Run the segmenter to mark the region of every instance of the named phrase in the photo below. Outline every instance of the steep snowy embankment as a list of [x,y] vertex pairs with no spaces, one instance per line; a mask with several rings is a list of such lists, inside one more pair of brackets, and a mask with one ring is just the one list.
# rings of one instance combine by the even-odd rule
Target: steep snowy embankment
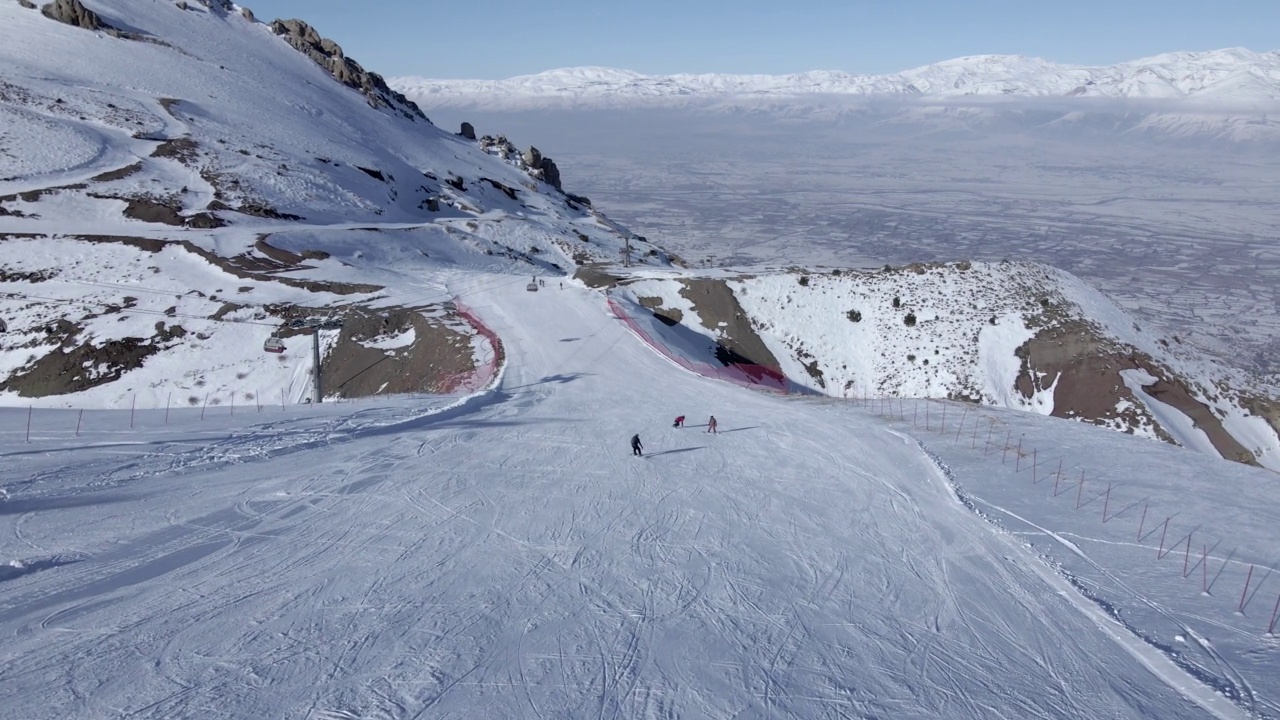
[[[1134,319],[1097,291],[1067,273],[1032,263],[965,263],[924,264],[873,271],[769,272],[707,280],[680,273],[645,273],[622,282],[616,293],[631,299],[634,314],[655,317],[652,333],[694,363],[748,363],[775,369],[791,380],[826,395],[855,399],[873,397],[953,398],[1080,420],[1209,451],[1214,455],[1280,470],[1280,427],[1267,417],[1277,405],[1246,378],[1178,350],[1179,341],[1143,331]],[[1133,382],[1136,377],[1151,378],[1144,385]]]

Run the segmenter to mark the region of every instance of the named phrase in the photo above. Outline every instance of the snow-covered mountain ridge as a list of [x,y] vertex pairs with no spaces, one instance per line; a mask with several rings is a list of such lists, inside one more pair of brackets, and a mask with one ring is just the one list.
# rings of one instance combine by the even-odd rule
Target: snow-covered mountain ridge
[[690,74],[651,76],[625,70],[597,67],[564,68],[501,80],[432,79],[421,77],[393,77],[388,83],[410,97],[429,100],[435,105],[474,105],[484,101],[484,107],[544,105],[555,106],[619,106],[644,103],[665,104],[739,96],[772,97],[827,95],[950,99],[960,97],[1082,97],[1162,100],[1185,99],[1247,107],[1280,101],[1280,51],[1260,52],[1237,48],[1203,52],[1175,52],[1108,66],[1093,67],[1058,64],[1034,57],[987,55],[959,58],[886,75],[862,75],[838,71],[816,71],[782,75]]
[[712,367],[728,361],[763,368],[816,393],[855,401],[926,397],[954,399],[1081,421],[1280,471],[1280,404],[1242,375],[1217,366],[1187,349],[1179,336],[1153,333],[1096,290],[1068,273],[1031,262],[960,262],[867,270],[779,271],[711,276],[686,273],[641,271],[637,277],[621,279],[610,293],[671,354],[686,356],[693,367]]
[[[337,396],[452,388],[486,345],[451,308],[449,280],[463,269],[501,271],[526,284],[533,274],[559,273],[579,262],[616,259],[629,235],[579,197],[562,191],[559,169],[533,147],[521,151],[505,138],[450,133],[433,126],[419,109],[299,19],[266,23],[229,1],[62,0],[42,8],[0,2],[0,324],[0,396],[11,402],[88,406],[191,404],[310,398],[310,337],[287,323],[319,315],[347,321],[322,353]],[[658,251],[641,246],[638,261],[666,262]],[[264,353],[271,336],[281,341],[284,353]]]

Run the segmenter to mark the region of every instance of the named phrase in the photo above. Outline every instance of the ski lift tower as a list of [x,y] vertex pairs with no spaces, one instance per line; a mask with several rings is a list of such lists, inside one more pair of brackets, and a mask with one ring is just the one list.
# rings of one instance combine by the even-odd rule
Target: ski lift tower
[[342,328],[342,320],[334,318],[307,318],[305,319],[295,319],[289,323],[289,327],[296,328],[310,329],[313,340],[314,388],[314,403],[321,403],[323,397],[321,371],[321,361],[319,345],[319,330],[334,330]]

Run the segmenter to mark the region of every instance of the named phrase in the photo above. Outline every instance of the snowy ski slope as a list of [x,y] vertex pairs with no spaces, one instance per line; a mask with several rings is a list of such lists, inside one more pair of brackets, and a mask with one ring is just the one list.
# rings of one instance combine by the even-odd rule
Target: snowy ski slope
[[[10,561],[0,602],[0,706],[16,717],[257,717],[320,718],[501,717],[951,717],[1243,718],[1280,716],[1275,640],[1264,636],[1263,604],[1278,589],[1270,571],[1246,617],[1233,614],[1242,563],[1274,564],[1271,514],[1280,493],[1273,474],[1120,435],[1021,413],[990,411],[990,420],[1028,443],[1088,443],[1068,452],[1069,464],[1110,464],[1203,529],[1220,534],[1210,561],[1225,568],[1211,596],[1190,592],[1172,564],[1121,551],[1131,531],[1043,501],[1046,486],[939,433],[845,402],[754,393],[685,373],[642,346],[606,309],[600,294],[573,286],[527,293],[515,277],[456,277],[453,288],[504,338],[509,364],[495,389],[443,408],[407,401],[212,418],[144,416],[133,433],[97,424],[78,441],[63,430],[36,430],[25,444],[13,412],[3,413],[4,499],[0,504],[0,557]],[[625,442],[638,431],[647,457],[631,458]],[[711,413],[721,421],[718,436],[697,427]],[[669,427],[676,414],[687,414],[690,428]]]

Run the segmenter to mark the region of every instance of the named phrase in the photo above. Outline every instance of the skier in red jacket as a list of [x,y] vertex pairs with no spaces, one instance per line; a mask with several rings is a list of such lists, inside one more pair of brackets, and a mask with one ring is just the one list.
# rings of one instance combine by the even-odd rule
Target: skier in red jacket
[[681,415],[676,417],[674,421],[673,426],[678,428],[684,426],[685,416]]

